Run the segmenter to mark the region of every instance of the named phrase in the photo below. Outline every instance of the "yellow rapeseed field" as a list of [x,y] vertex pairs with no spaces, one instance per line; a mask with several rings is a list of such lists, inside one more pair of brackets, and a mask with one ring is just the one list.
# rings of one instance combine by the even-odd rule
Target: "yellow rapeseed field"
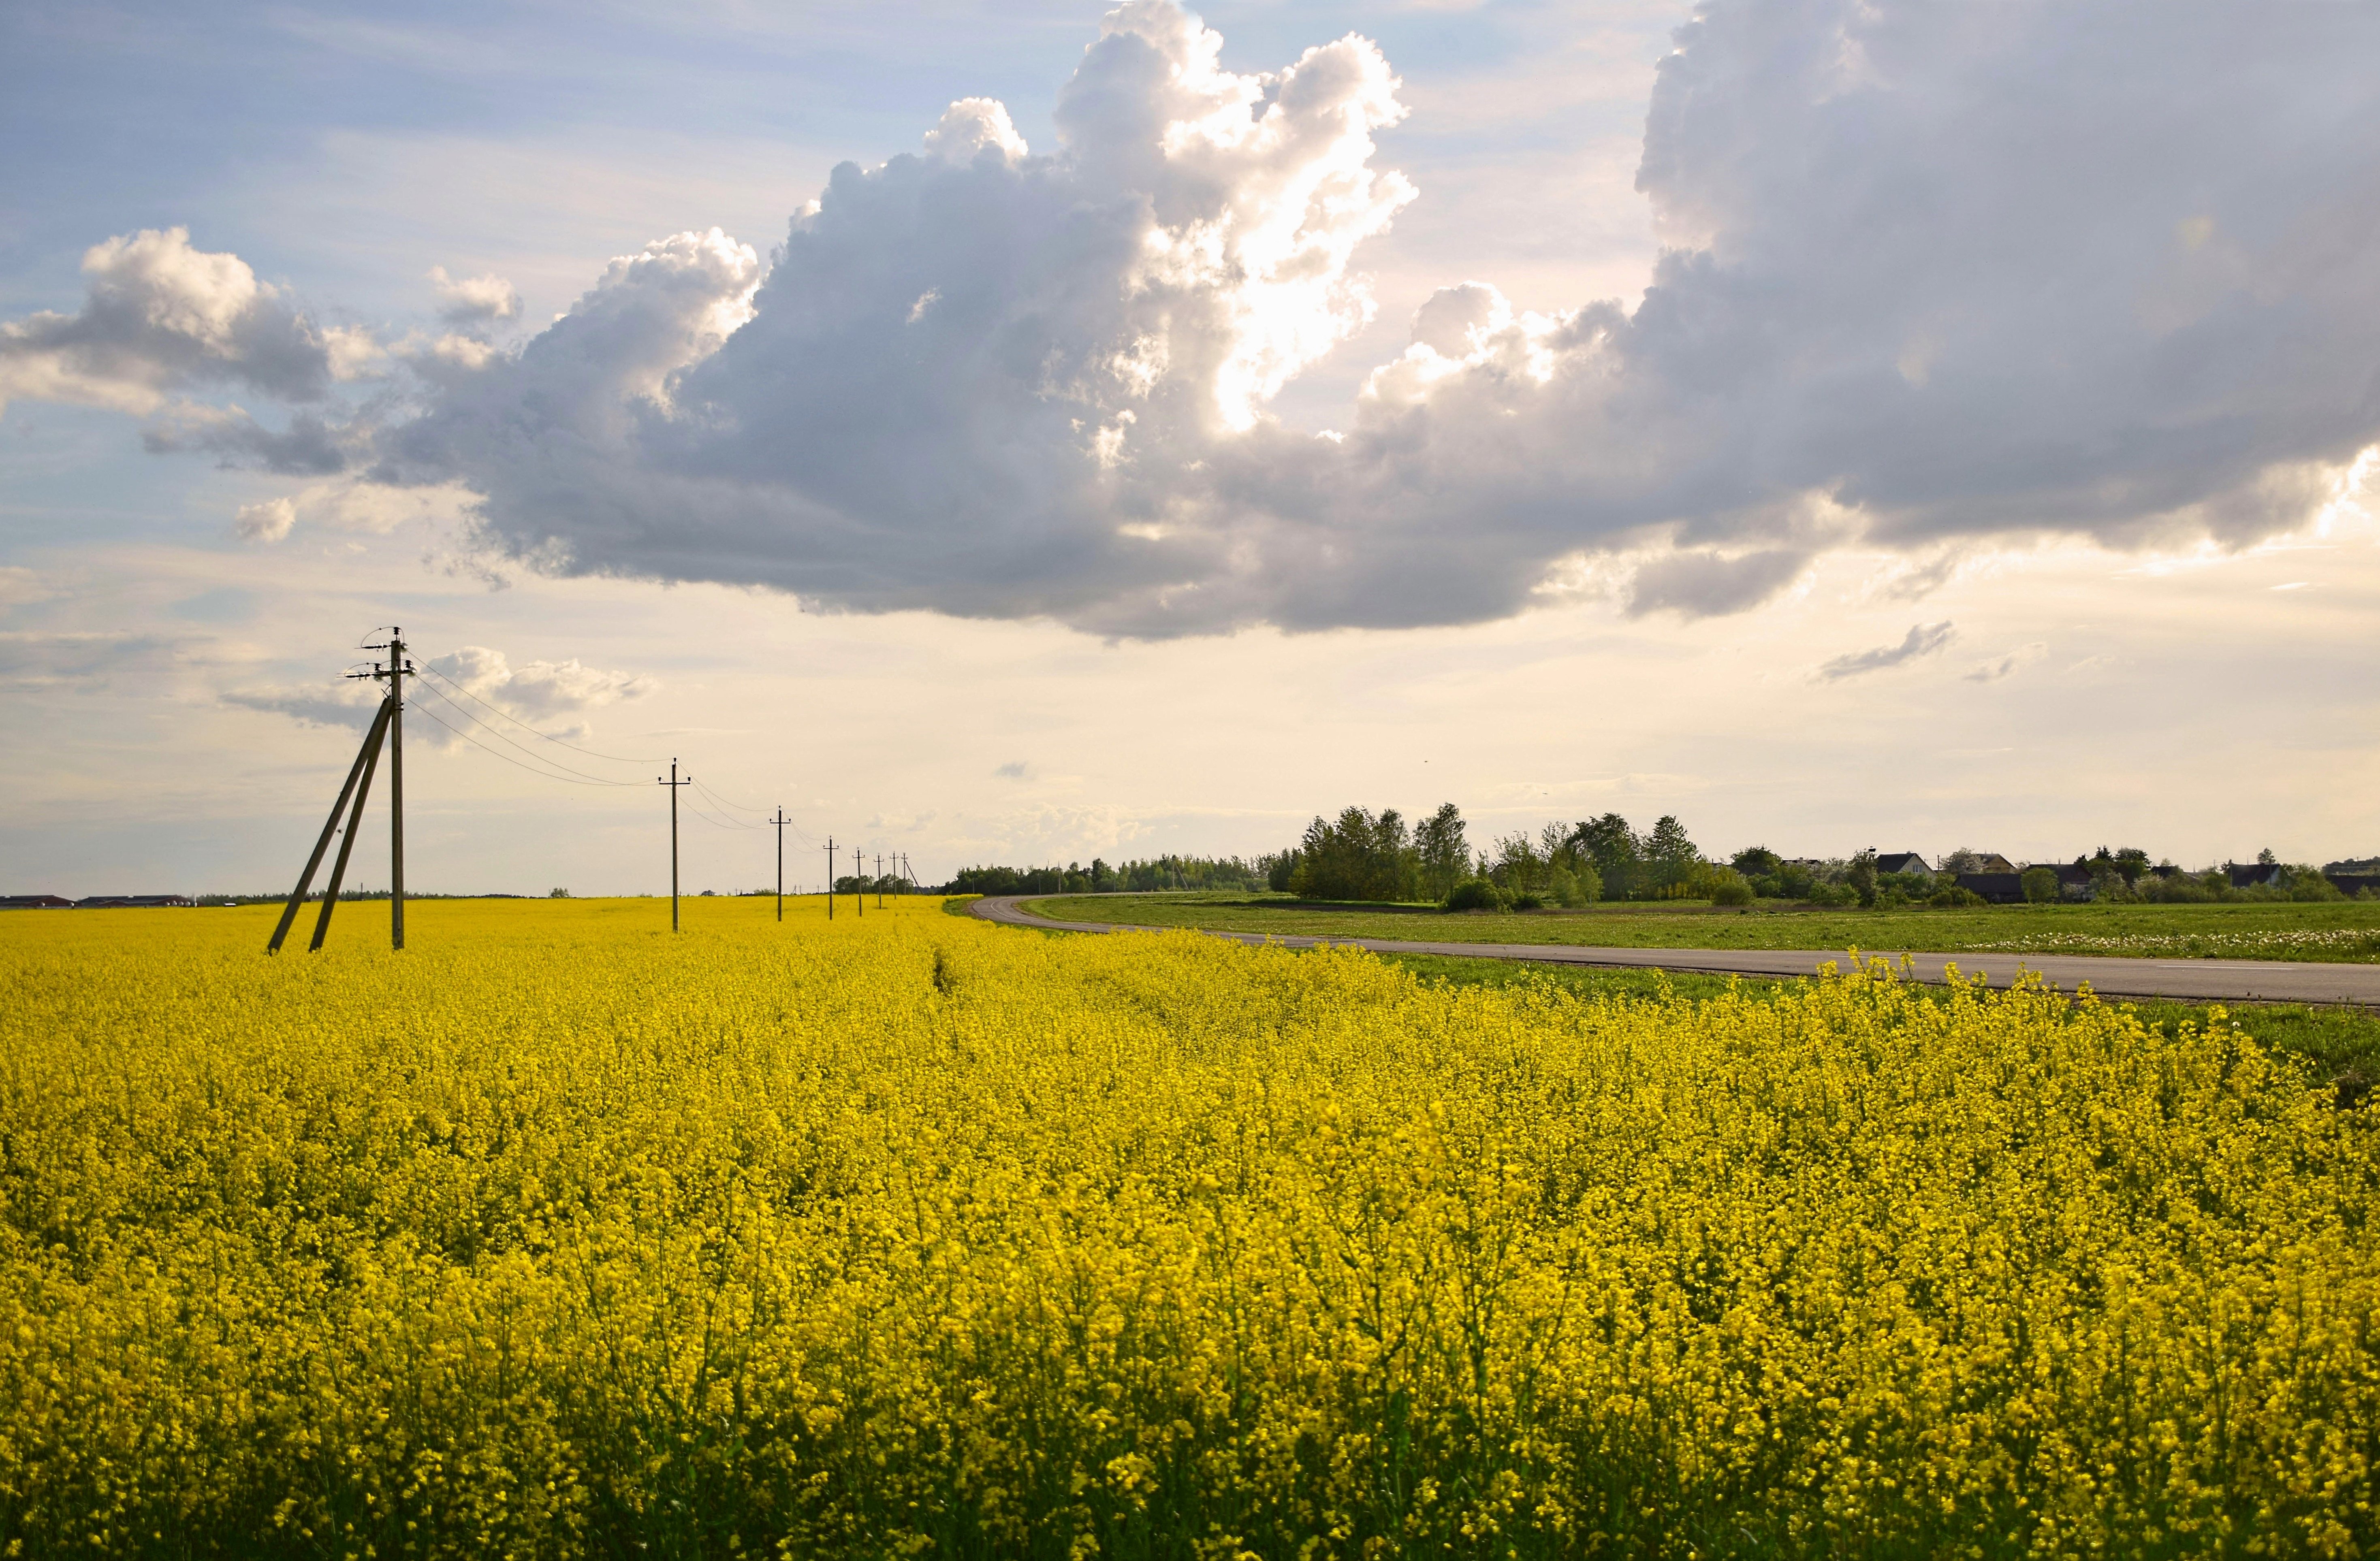
[[0,923],[0,1549],[30,1555],[824,1555],[1034,1556],[2364,1555],[2380,1546],[2374,1464],[2380,1452],[2380,1125],[2230,1024],[2165,1037],[2117,1008],[2032,992],[1927,998],[1876,970],[1759,1000],[1633,1002],[1427,986],[1369,955],[1250,950],[1187,934],[1062,938],[962,921],[921,901],[829,925],[815,901],[695,901],[673,939],[664,902],[416,904],[406,955],[385,950],[382,907],[347,908],[324,955],[261,955],[270,910],[19,914]]

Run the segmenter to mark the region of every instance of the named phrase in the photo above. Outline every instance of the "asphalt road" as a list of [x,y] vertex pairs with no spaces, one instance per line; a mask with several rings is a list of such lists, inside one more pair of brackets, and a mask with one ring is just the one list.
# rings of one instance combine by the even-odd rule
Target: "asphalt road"
[[[2380,1005],[2380,965],[2241,961],[2136,959],[2034,954],[1910,952],[1911,976],[1939,985],[1953,963],[1965,980],[1983,974],[1993,986],[2005,986],[2024,970],[2066,991],[2087,984],[2100,995],[2190,1000]],[[1251,944],[1275,943],[1293,949],[1347,945],[1383,953],[1507,959],[1596,967],[1645,968],[1778,977],[1810,976],[1825,962],[1845,962],[1847,951],[1599,948],[1553,945],[1414,941],[1365,938],[1292,937],[1203,929],[1208,935]],[[1008,925],[1089,933],[1167,930],[1126,924],[1057,921],[1024,912],[1022,895],[978,899],[969,909],[978,917]],[[1899,952],[1869,949],[1863,957],[1887,956],[1900,963]]]

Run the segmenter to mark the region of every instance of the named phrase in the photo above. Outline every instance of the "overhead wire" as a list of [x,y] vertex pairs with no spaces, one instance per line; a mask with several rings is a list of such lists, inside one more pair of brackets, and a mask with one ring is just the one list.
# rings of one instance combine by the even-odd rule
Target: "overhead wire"
[[561,780],[566,783],[604,787],[613,787],[632,783],[577,779],[540,768],[491,747],[441,718],[435,710],[426,706],[416,705],[416,711],[446,730],[462,741],[489,755],[547,780]]
[[706,784],[698,783],[722,805],[742,811],[759,814],[768,810],[753,805],[743,804],[725,797]]
[[627,756],[609,755],[569,743],[545,732],[474,694],[455,680],[424,663],[419,670],[477,704],[547,742],[580,754],[612,762],[642,764],[667,762],[660,757]]
[[594,776],[547,757],[521,745],[471,714],[435,686],[417,684],[418,689],[439,696],[461,718],[478,726],[489,735],[541,764],[578,778],[584,782],[607,786],[628,786],[641,783]]
[[[726,798],[704,782],[698,780],[695,783],[696,790],[701,793],[723,811],[757,813],[760,811]],[[812,836],[789,818],[784,820],[785,827],[792,829],[798,838],[808,843],[817,843],[817,837]],[[740,826],[747,828],[772,828],[778,821],[773,817],[762,813],[759,823]]]
[[721,819],[702,807],[692,796],[686,798],[686,806],[698,817],[717,828],[741,829],[758,829],[764,826]]

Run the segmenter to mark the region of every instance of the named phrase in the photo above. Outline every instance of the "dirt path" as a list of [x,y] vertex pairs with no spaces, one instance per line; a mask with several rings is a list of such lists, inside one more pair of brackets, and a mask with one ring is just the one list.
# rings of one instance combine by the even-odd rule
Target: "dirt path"
[[[2101,995],[2204,1001],[2249,1001],[2380,1006],[2380,965],[2243,961],[2135,959],[2045,954],[1910,952],[1913,978],[1939,984],[1951,964],[1967,979],[1983,974],[1995,987],[2009,985],[2021,970],[2033,972],[2063,990],[2087,985]],[[1645,968],[1776,977],[1809,976],[1826,961],[1845,962],[1844,950],[1729,950],[1415,941],[1364,938],[1292,937],[1200,928],[1207,935],[1251,944],[1275,943],[1293,949],[1348,945],[1383,953],[1522,960],[1583,966]],[[1055,921],[1025,911],[1026,896],[997,896],[977,900],[969,909],[976,916],[1005,925],[1089,933],[1164,930],[1128,924]]]

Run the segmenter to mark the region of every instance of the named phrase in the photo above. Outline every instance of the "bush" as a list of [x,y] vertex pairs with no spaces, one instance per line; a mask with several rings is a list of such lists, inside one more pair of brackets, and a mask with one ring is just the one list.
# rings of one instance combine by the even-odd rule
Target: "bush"
[[1731,874],[1713,887],[1710,897],[1713,905],[1737,907],[1750,905],[1754,899],[1753,887],[1739,876]]
[[1546,902],[1544,898],[1535,892],[1524,891],[1512,897],[1510,908],[1519,911],[1531,911],[1542,909]]
[[1458,883],[1450,892],[1445,902],[1445,909],[1451,912],[1463,912],[1483,910],[1500,911],[1509,908],[1510,902],[1504,890],[1488,878],[1473,877]]
[[1846,907],[1858,902],[1860,897],[1856,889],[1846,884],[1813,883],[1805,895],[1809,902],[1818,906],[1835,908]]
[[1939,908],[1959,908],[1985,905],[1987,902],[1979,894],[1962,888],[1953,886],[1937,890],[1927,898],[1926,904]]
[[2024,871],[2020,879],[2021,888],[2027,902],[2037,904],[2055,902],[2060,898],[2060,887],[2056,873],[2046,867],[2036,866]]

